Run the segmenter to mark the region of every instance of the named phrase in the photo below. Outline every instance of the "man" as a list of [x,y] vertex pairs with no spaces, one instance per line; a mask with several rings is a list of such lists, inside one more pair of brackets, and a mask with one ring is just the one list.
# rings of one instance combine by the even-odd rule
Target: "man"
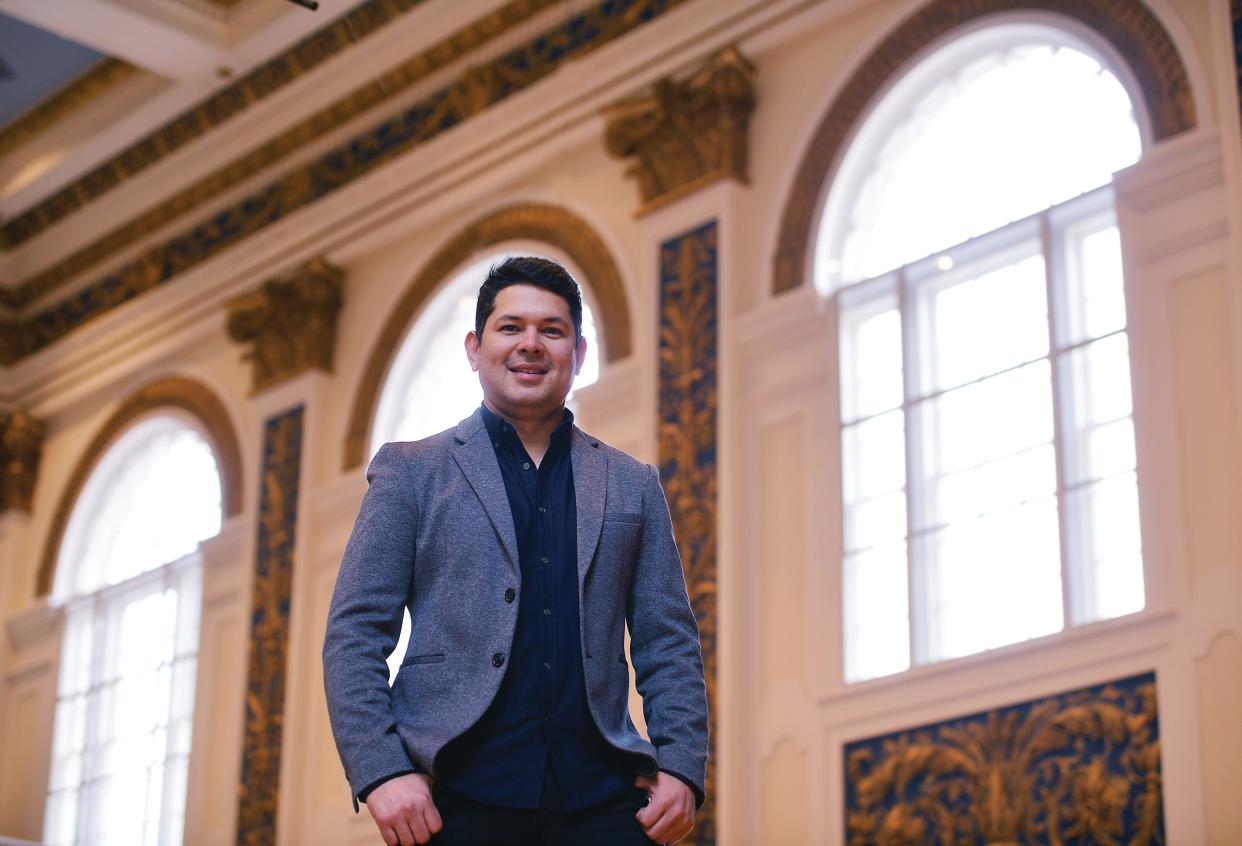
[[[674,843],[690,831],[703,794],[707,745],[707,708],[699,641],[657,471],[581,432],[563,404],[585,355],[579,288],[567,270],[548,260],[519,256],[494,266],[479,291],[475,329],[465,337],[466,354],[483,387],[484,405],[454,428],[419,442],[385,444],[368,467],[369,486],[342,562],[330,610],[324,649],[325,684],[334,736],[355,798],[366,802],[386,844],[484,845]],[[629,675],[623,647],[626,623],[631,632],[631,653],[651,740],[639,736],[628,714]],[[397,641],[404,607],[413,624],[402,666],[390,691],[385,658]]]

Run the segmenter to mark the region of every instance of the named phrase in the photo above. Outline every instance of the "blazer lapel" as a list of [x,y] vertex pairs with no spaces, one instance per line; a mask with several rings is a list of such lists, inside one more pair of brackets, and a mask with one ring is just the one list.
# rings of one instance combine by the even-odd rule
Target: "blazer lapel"
[[457,445],[453,452],[453,456],[480,500],[496,531],[511,566],[515,573],[519,572],[516,536],[511,510],[503,480],[491,441],[481,419],[480,412],[476,411],[473,415],[460,423],[455,434]]
[[575,427],[571,450],[577,517],[577,548],[579,585],[583,583],[599,542],[606,505],[607,475],[608,460],[598,441]]

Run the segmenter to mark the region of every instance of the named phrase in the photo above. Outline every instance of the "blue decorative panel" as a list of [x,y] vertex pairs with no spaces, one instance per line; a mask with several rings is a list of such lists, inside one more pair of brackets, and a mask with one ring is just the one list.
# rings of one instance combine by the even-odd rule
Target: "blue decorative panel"
[[1164,844],[1160,742],[1154,673],[1148,673],[1092,687],[849,744],[845,749],[846,810],[845,825],[848,846],[875,844],[943,844],[953,846],[996,844],[1051,844],[1063,846]]
[[265,426],[249,652],[245,719],[239,794],[237,846],[270,846],[276,842],[275,828],[281,757],[292,573],[297,516],[304,409],[300,406],[267,420]]
[[[713,221],[661,244],[660,261],[659,406],[658,463],[685,571],[690,598],[699,627],[711,714],[715,714],[717,653],[716,592],[717,456],[717,223]],[[706,797],[696,830],[686,843],[711,844],[716,842],[714,736],[713,728],[708,766]]]

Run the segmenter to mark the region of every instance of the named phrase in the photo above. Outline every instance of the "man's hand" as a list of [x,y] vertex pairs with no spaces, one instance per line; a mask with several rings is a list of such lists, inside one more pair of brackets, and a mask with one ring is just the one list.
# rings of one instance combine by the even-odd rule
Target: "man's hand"
[[694,795],[688,786],[678,778],[660,771],[655,778],[640,776],[636,778],[636,785],[647,792],[650,798],[649,803],[637,812],[637,818],[648,838],[657,843],[677,843],[693,829],[696,811]]
[[441,817],[432,800],[430,777],[422,774],[406,774],[382,783],[371,791],[366,800],[367,807],[374,820],[385,843],[389,846],[412,846],[426,844],[442,827]]

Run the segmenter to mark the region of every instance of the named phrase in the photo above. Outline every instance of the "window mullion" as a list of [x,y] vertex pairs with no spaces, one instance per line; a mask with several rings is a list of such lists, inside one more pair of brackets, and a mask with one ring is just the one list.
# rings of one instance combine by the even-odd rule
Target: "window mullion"
[[1040,237],[1044,262],[1051,388],[1060,558],[1062,615],[1062,629],[1067,628],[1075,618],[1073,612],[1073,575],[1076,569],[1071,559],[1072,537],[1071,515],[1067,506],[1067,440],[1065,407],[1071,400],[1066,392],[1072,389],[1072,384],[1066,384],[1062,378],[1060,340],[1069,336],[1069,325],[1061,325],[1068,319],[1067,306],[1063,299],[1067,286],[1064,263],[1064,242],[1053,231],[1050,212],[1046,209],[1040,216]]
[[916,305],[909,286],[906,267],[897,270],[897,293],[902,335],[903,415],[906,489],[907,609],[910,666],[928,663],[928,624],[926,604],[927,590],[925,580],[927,565],[917,530],[921,523],[915,516],[922,513],[923,499],[921,486],[922,474],[922,456],[915,419],[917,399],[921,387],[918,319]]

